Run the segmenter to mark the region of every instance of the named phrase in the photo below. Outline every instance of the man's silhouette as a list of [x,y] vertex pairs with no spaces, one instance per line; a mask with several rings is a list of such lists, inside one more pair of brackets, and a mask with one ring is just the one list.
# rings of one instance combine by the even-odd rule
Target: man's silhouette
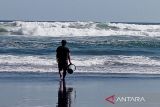
[[62,45],[57,48],[56,53],[57,51],[56,57],[58,65],[60,78],[63,79],[65,79],[67,67],[68,65],[68,60],[71,65],[70,55],[70,51],[69,48],[66,47],[66,42],[67,44],[66,40],[62,40],[61,43]]

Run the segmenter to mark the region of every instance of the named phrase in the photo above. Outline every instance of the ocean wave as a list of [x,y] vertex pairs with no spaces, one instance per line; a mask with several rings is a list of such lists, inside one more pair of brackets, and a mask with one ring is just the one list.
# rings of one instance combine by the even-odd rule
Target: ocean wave
[[[75,37],[69,38],[65,38],[68,42],[68,46],[72,51],[73,54],[77,54],[94,55],[104,55],[109,54],[107,55],[126,54],[153,54],[158,54],[160,45],[160,38],[136,37],[120,37],[114,36],[116,37],[110,36],[108,37],[83,37],[73,38]],[[43,54],[41,55],[48,54],[54,54],[56,49],[60,44],[60,42],[62,39],[63,38],[45,37],[29,37],[9,36],[1,36],[0,41],[0,53],[5,54],[3,53],[20,54],[31,54],[38,55]]]
[[148,36],[152,37],[159,36],[160,34],[160,25],[149,25],[135,24],[117,23],[109,23],[91,22],[28,22],[18,21],[14,21],[12,22],[1,22],[0,25],[0,33],[5,32],[6,34],[13,35],[20,35],[39,36],[46,36],[59,37],[86,36],[104,36],[121,35],[140,36]]
[[[135,73],[133,72],[140,73],[160,73],[159,71],[160,65],[160,60],[154,59],[148,57],[140,56],[123,56],[121,55],[117,56],[112,55],[108,56],[72,56],[72,63],[74,63],[77,67],[77,71],[75,72],[95,72],[100,73],[98,72],[107,73]],[[0,72],[44,72],[57,72],[57,63],[55,59],[56,58],[50,58],[47,56],[24,56],[6,55],[0,55]]]

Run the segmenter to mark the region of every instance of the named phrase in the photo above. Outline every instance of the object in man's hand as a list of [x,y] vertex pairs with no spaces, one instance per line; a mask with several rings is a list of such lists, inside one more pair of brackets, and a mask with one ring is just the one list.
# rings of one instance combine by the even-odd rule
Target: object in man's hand
[[67,68],[67,72],[70,74],[71,74],[76,70],[76,66],[73,64],[69,64]]

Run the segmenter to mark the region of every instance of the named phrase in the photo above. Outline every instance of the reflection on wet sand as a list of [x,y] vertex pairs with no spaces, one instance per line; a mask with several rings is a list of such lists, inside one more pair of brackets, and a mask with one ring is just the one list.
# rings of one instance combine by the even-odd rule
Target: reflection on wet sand
[[61,80],[63,81],[60,81],[60,84],[58,92],[58,103],[57,107],[72,107],[72,101],[73,103],[72,99],[71,95],[72,97],[73,88],[71,87],[66,88],[66,85],[65,80]]

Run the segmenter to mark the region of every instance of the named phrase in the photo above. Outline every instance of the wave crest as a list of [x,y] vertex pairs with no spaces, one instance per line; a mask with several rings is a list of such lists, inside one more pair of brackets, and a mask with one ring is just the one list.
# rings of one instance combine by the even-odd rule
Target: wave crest
[[142,36],[159,36],[160,34],[160,25],[149,25],[135,24],[117,23],[108,23],[90,22],[27,22],[19,21],[15,21],[13,22],[1,22],[0,25],[0,32],[6,32],[10,34],[11,35],[29,35],[38,36],[36,35],[45,36],[51,36],[55,37],[64,36],[69,36],[69,37],[74,35],[75,36],[102,36],[121,35]]
[[[109,56],[87,56],[89,57],[81,56],[73,56],[72,61],[77,67],[77,71],[75,72],[95,72],[100,73],[98,72],[107,73],[115,73],[119,72],[123,73],[127,72],[128,73],[135,73],[133,72],[140,73],[144,73],[142,72],[149,73],[159,73],[160,63],[160,61],[155,59],[152,59],[148,57],[138,56],[116,56],[113,55]],[[4,71],[15,72],[13,71],[20,72],[57,72],[57,64],[55,59],[44,56],[23,56],[5,55],[0,55],[0,72],[6,72]]]

